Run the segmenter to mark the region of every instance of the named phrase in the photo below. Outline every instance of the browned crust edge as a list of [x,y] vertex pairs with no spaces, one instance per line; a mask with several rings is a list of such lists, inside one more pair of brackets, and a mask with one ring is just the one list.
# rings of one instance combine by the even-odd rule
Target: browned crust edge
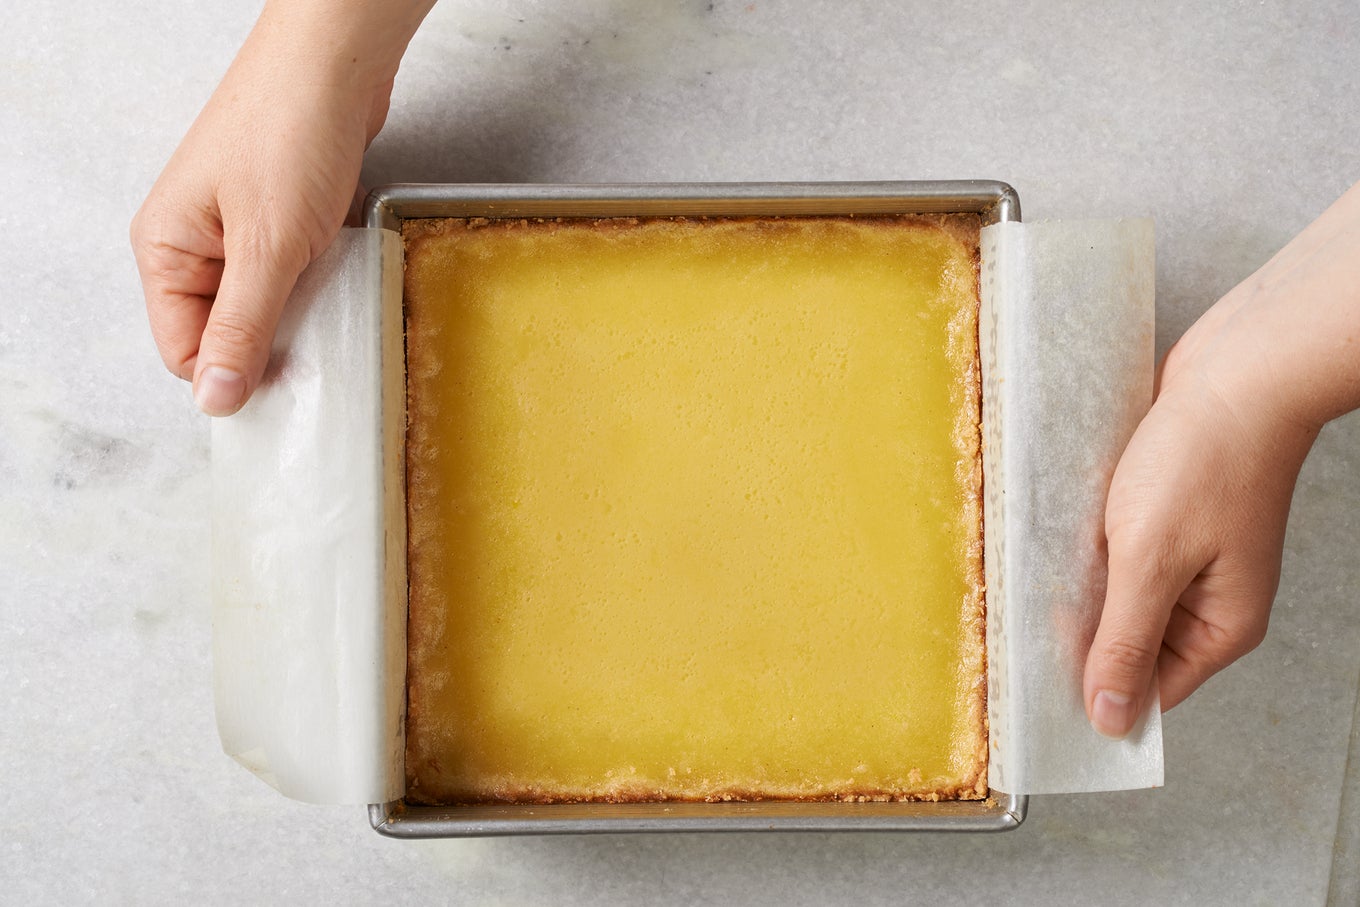
[[626,229],[648,224],[723,223],[743,223],[776,226],[782,223],[833,222],[849,222],[900,227],[905,224],[940,230],[970,250],[976,265],[980,241],[981,217],[972,213],[949,214],[877,214],[867,215],[845,214],[776,216],[772,215],[693,215],[594,217],[524,217],[502,218],[473,217],[412,218],[403,220],[401,232],[408,256],[428,237],[444,236],[450,233],[483,229],[512,231],[533,228],[538,229],[588,224],[597,230]]
[[[606,795],[549,792],[533,787],[501,787],[493,793],[471,792],[436,798],[422,798],[418,778],[411,773],[410,725],[421,720],[419,704],[411,701],[408,682],[407,800],[414,804],[427,805],[615,803],[812,802],[931,802],[986,799],[990,793],[987,781],[988,741],[985,575],[984,569],[983,476],[981,457],[980,292],[980,215],[955,214],[739,216],[692,216],[545,218],[415,218],[403,220],[401,231],[407,262],[420,255],[424,240],[464,230],[487,229],[515,230],[544,225],[589,223],[598,229],[634,227],[644,223],[731,222],[766,223],[820,221],[846,221],[902,227],[903,223],[942,230],[971,253],[974,296],[971,317],[962,320],[972,336],[966,341],[972,352],[955,441],[961,463],[970,459],[973,464],[964,482],[972,492],[965,501],[965,519],[978,529],[971,534],[966,558],[970,566],[970,590],[962,606],[962,623],[973,630],[974,650],[981,669],[969,707],[969,726],[980,727],[980,735],[971,758],[972,770],[961,783],[920,792],[873,789],[855,789],[811,796],[781,796],[750,788],[726,788],[701,797],[686,796],[644,786],[620,788]],[[408,563],[419,558],[414,543],[408,540]],[[412,539],[408,506],[408,539]],[[403,285],[404,300],[410,287]]]
[[459,793],[451,797],[423,798],[418,786],[407,789],[406,802],[417,805],[442,806],[500,805],[509,804],[542,805],[567,804],[600,804],[764,802],[800,803],[851,802],[928,802],[973,801],[986,798],[987,790],[977,795],[972,784],[966,783],[927,792],[905,792],[882,789],[866,789],[805,796],[773,796],[765,791],[749,788],[726,788],[701,797],[675,794],[643,786],[618,789],[607,794],[550,792],[536,787],[500,788],[492,793],[476,792]]
[[951,235],[971,250],[974,287],[973,305],[969,325],[971,337],[965,342],[970,351],[965,407],[961,408],[959,427],[956,442],[961,462],[971,462],[971,467],[962,479],[971,492],[965,504],[965,518],[975,529],[969,533],[970,540],[966,557],[970,568],[969,593],[963,604],[963,622],[971,630],[979,668],[975,674],[978,678],[970,704],[970,725],[979,727],[981,732],[971,759],[975,771],[964,785],[959,799],[982,799],[988,796],[989,722],[987,703],[988,669],[986,638],[984,487],[985,479],[982,462],[982,389],[980,343],[981,330],[980,315],[981,273],[980,250],[981,218],[970,214],[966,226],[961,218],[950,222]]

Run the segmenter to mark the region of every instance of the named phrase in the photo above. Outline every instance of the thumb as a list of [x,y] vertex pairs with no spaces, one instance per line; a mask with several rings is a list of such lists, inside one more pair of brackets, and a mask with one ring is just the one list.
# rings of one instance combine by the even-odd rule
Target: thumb
[[1181,594],[1198,573],[1186,558],[1178,558],[1169,549],[1166,539],[1125,538],[1122,534],[1109,537],[1109,566],[1107,591],[1101,619],[1086,661],[1083,697],[1089,719],[1096,730],[1107,737],[1122,738],[1131,731],[1148,698],[1155,668],[1172,611]]
[[194,375],[194,399],[200,410],[211,416],[228,416],[238,411],[258,386],[267,364],[274,334],[286,300],[310,256],[306,243],[228,243],[221,281],[200,340]]

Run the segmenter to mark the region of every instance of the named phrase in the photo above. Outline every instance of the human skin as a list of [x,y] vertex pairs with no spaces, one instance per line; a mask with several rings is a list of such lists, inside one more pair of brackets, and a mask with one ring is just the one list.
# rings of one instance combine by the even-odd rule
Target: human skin
[[132,223],[131,239],[141,276],[153,338],[168,370],[193,384],[195,402],[208,415],[227,416],[239,410],[259,384],[282,308],[301,271],[332,242],[356,198],[363,153],[385,121],[393,82],[403,52],[434,0],[270,0],[229,70],[161,174]]
[[1108,495],[1105,526],[1109,557],[1108,588],[1101,621],[1087,658],[1084,689],[1087,714],[1097,730],[1111,737],[1127,736],[1150,695],[1155,676],[1163,710],[1176,706],[1213,674],[1255,648],[1264,638],[1279,579],[1285,526],[1297,474],[1324,423],[1360,406],[1360,187],[1358,183],[1266,264],[1207,311],[1171,349],[1161,366],[1155,401],[1120,459]]
[[[1207,678],[1256,646],[1264,635],[1278,582],[1285,522],[1298,471],[1322,424],[1360,404],[1360,191],[1357,185],[1251,277],[1210,308],[1173,348],[1161,367],[1156,402],[1128,445],[1113,478],[1106,509],[1109,580],[1103,615],[1085,666],[1085,703],[1093,726],[1112,737],[1127,734],[1151,692],[1155,666],[1162,708],[1176,706]],[[154,342],[170,372],[193,382],[196,403],[208,415],[227,416],[239,410],[259,384],[283,306],[300,272],[330,244],[355,201],[363,152],[383,125],[400,56],[434,0],[270,0],[234,63],[162,173],[131,226]]]

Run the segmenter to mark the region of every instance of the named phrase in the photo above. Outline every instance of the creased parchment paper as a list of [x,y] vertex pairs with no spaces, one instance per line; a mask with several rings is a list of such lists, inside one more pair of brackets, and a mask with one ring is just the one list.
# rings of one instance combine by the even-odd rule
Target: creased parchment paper
[[[224,750],[289,797],[332,804],[385,802],[402,797],[405,640],[405,520],[401,502],[404,416],[400,239],[390,231],[345,229],[330,250],[306,271],[286,309],[265,383],[240,415],[213,423],[214,653],[218,722]],[[1150,403],[1153,361],[1153,247],[1150,221],[990,225],[983,231],[981,352],[983,356],[991,787],[1009,793],[1054,793],[1144,787],[1162,783],[1162,751],[1156,702],[1130,739],[1115,743],[1097,735],[1085,721],[1080,672],[1104,595],[1103,508],[1109,477],[1126,440]]]
[[213,646],[215,694],[219,733],[226,752],[287,796],[311,802],[364,804],[399,799],[405,790],[402,761],[405,652],[404,512],[400,508],[400,483],[384,483],[385,474],[400,475],[404,418],[401,327],[401,244],[395,232],[373,229],[344,229],[331,248],[301,276],[280,323],[265,381],[240,414],[213,422]]
[[1111,474],[1130,436],[1152,402],[1154,359],[1154,247],[1152,222],[1145,219],[993,224],[983,229],[980,343],[983,370],[984,504],[990,731],[989,783],[994,789],[1019,795],[1143,788],[1163,783],[1160,710],[1155,695],[1129,738],[1114,742],[1093,731],[1085,716],[1081,685],[1085,656],[1097,625],[1105,592],[1104,507]]

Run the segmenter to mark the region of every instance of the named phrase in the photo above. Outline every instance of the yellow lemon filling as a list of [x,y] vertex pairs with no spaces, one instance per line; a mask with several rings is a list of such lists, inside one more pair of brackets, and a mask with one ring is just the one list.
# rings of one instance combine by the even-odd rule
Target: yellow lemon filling
[[408,797],[417,802],[979,797],[986,794],[977,339],[977,219],[900,217],[682,220],[413,220],[405,224],[408,409],[409,640],[407,752]]

